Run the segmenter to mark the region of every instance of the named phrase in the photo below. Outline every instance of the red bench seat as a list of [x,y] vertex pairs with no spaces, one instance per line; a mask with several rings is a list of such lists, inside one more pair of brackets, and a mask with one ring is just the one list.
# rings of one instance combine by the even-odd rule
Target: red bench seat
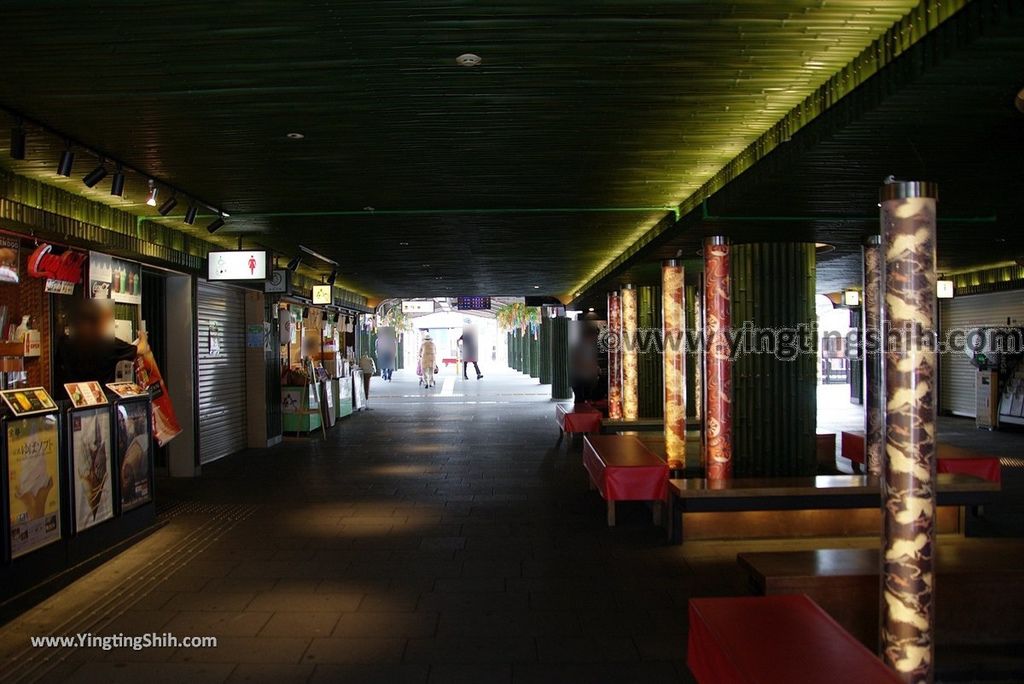
[[628,500],[651,501],[658,502],[655,512],[656,521],[660,514],[660,503],[666,499],[668,491],[669,470],[667,463],[652,452],[636,437],[630,436],[589,434],[584,438],[583,464],[588,473],[591,483],[608,503],[608,525],[615,525],[615,502]]
[[587,404],[572,404],[558,403],[555,408],[555,419],[561,431],[569,433],[595,433],[600,431],[603,416],[600,411]]
[[755,597],[701,598],[689,600],[689,628],[687,664],[699,684],[794,684],[800,682],[824,682],[830,684],[897,684],[903,681],[899,677],[804,594]]
[[[939,442],[937,446],[937,473],[944,473],[973,475],[994,482],[1001,482],[1001,467],[998,457],[981,453]],[[865,433],[857,431],[843,431],[841,435],[841,450],[842,456],[859,465],[864,466],[866,458]]]

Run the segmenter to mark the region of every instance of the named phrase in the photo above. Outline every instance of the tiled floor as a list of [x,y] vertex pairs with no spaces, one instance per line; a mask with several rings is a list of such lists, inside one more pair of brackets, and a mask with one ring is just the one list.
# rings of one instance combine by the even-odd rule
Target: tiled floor
[[[154,534],[0,630],[0,653],[5,681],[144,682],[555,682],[685,682],[686,602],[692,596],[745,592],[734,558],[738,550],[878,544],[870,539],[713,543],[668,547],[643,506],[621,505],[618,528],[606,528],[604,503],[586,487],[577,449],[559,441],[547,388],[521,376],[485,370],[484,381],[439,378],[437,389],[424,392],[400,372],[389,386],[374,380],[369,411],[346,419],[323,439],[290,440],[276,449],[246,452],[205,467],[201,479],[158,482],[165,524]],[[31,650],[28,635],[85,632],[138,635],[148,632],[218,636],[216,649]]]

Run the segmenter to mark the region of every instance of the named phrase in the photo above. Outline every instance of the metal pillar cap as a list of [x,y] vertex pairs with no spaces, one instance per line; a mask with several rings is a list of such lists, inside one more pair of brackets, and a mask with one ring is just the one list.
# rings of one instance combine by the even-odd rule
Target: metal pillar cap
[[683,264],[682,260],[673,258],[674,259],[666,259],[662,261],[662,267],[675,267],[682,266]]
[[881,245],[882,239],[880,234],[874,234],[867,236],[864,240],[864,244],[867,246],[877,246]]
[[730,240],[727,236],[719,235],[712,236],[705,237],[704,244],[709,245],[725,245],[729,244]]
[[628,284],[623,284],[621,287],[622,290],[631,290],[635,289],[635,286],[631,283],[626,283]]
[[938,187],[937,183],[926,181],[894,181],[883,184],[879,193],[879,202],[897,199],[920,198],[930,198],[938,200]]

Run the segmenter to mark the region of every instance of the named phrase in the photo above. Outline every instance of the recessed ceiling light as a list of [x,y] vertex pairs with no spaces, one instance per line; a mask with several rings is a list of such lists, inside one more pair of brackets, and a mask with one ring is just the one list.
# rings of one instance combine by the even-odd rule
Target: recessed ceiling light
[[405,241],[402,241],[398,243],[401,246],[409,246],[409,242]]
[[300,140],[305,138],[304,134],[297,132],[291,132],[286,134],[286,138],[293,140]]
[[540,287],[539,285],[535,285],[534,284],[533,289],[539,289]]
[[480,56],[473,53],[464,53],[456,58],[456,61],[459,65],[467,67],[473,67],[479,65],[482,60]]

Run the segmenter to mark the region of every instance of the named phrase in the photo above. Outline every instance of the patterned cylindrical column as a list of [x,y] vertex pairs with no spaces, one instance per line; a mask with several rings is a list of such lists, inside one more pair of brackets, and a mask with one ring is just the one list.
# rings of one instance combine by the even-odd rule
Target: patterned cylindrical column
[[686,413],[687,395],[686,391],[685,302],[684,269],[680,260],[667,260],[662,263],[662,320],[663,342],[664,434],[667,461],[670,469],[683,469],[686,463]]
[[881,246],[884,252],[883,313],[887,336],[884,358],[885,415],[884,424],[886,457],[883,462],[882,493],[883,530],[880,608],[882,659],[908,683],[932,683],[934,675],[934,584],[936,479],[935,408],[936,355],[932,344],[936,321],[936,215],[937,187],[930,182],[893,182],[881,188]]
[[708,480],[723,480],[732,477],[733,426],[732,413],[732,372],[728,336],[731,325],[731,296],[730,247],[727,237],[712,236],[705,239],[703,248],[704,264],[705,369],[704,378],[704,391],[706,407],[703,462]]
[[607,298],[608,338],[608,412],[610,420],[622,420],[622,404],[621,343],[622,331],[621,300],[618,292],[608,292]]
[[882,352],[881,345],[882,265],[881,235],[872,235],[863,244],[863,288],[864,286],[862,337],[865,372],[864,398],[865,408],[865,442],[867,470],[870,475],[881,476],[884,453],[883,416],[885,399],[882,395]]
[[623,286],[620,297],[621,301],[622,325],[623,332],[622,341],[622,391],[623,419],[627,421],[637,421],[639,408],[638,389],[637,326],[637,292],[633,285],[628,284]]

